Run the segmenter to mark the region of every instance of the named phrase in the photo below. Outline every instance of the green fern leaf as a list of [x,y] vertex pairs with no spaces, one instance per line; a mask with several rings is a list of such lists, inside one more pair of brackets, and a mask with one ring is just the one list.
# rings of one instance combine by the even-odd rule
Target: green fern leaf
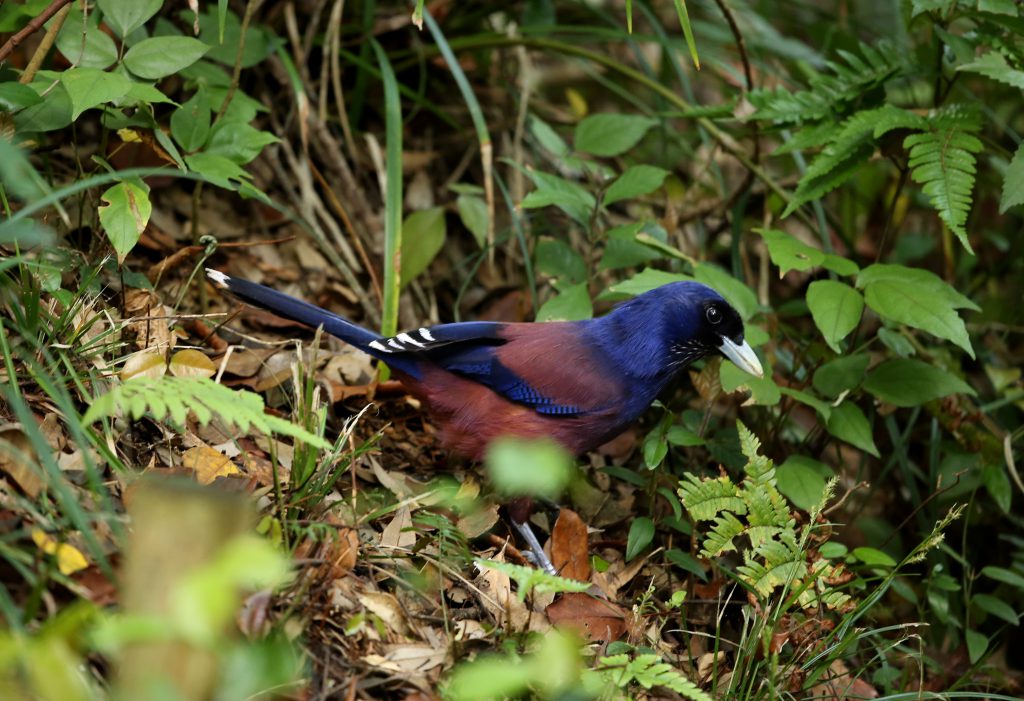
[[246,391],[236,391],[205,378],[189,378],[166,375],[159,378],[136,378],[114,386],[110,391],[95,398],[83,418],[84,423],[92,423],[103,418],[126,414],[136,421],[147,413],[159,422],[169,417],[177,425],[184,425],[191,409],[199,423],[206,424],[215,416],[245,432],[251,427],[265,434],[281,434],[319,448],[329,448],[330,444],[324,439],[284,419],[266,414],[262,398],[257,394]]
[[666,663],[656,654],[643,654],[630,661],[627,655],[618,655],[611,657],[604,657],[599,661],[598,670],[615,686],[621,688],[632,682],[637,683],[647,689],[662,687],[676,692],[693,701],[713,701],[713,697],[709,695],[688,679],[678,670]]
[[941,219],[959,239],[967,251],[973,253],[965,226],[971,205],[976,169],[976,154],[983,150],[982,142],[972,134],[981,128],[976,111],[959,106],[952,106],[934,116],[929,131],[908,136],[904,141],[904,148],[909,150],[909,166],[912,179],[921,185]]
[[692,518],[697,521],[712,520],[719,512],[726,511],[742,514],[746,513],[746,506],[743,500],[738,495],[739,491],[737,486],[726,477],[702,480],[692,475],[687,475],[686,480],[680,484],[679,493],[681,500]]
[[[744,565],[737,567],[737,573],[763,597],[767,597],[779,586],[791,585],[801,580],[806,576],[808,567],[803,554],[793,539],[768,540],[746,554]],[[763,563],[758,560],[763,559]]]
[[990,51],[974,61],[957,67],[957,71],[976,73],[1019,89],[1024,89],[1024,72],[1011,67],[1004,56],[997,51]]
[[744,525],[731,513],[727,511],[717,517],[702,546],[702,555],[710,559],[724,552],[736,550],[734,539],[745,531]]

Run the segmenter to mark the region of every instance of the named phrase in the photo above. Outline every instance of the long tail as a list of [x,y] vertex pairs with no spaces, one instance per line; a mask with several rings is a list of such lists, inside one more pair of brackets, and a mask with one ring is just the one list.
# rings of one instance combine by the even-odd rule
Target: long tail
[[380,359],[384,359],[387,354],[371,347],[371,343],[382,340],[382,336],[361,327],[336,314],[268,287],[228,275],[219,271],[207,268],[206,273],[207,277],[215,286],[226,291],[246,303],[269,311],[279,316],[314,327],[322,326],[326,332]]

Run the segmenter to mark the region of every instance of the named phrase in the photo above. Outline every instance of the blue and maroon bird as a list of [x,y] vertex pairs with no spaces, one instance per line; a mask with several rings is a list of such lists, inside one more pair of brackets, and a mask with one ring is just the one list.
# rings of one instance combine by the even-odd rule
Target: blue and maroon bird
[[[763,376],[762,365],[745,339],[741,316],[711,287],[692,281],[670,283],[640,295],[620,305],[603,317],[580,321],[536,323],[462,322],[425,327],[385,338],[338,315],[265,286],[207,269],[208,280],[242,301],[312,327],[318,327],[386,363],[412,394],[422,400],[439,427],[441,442],[452,451],[474,460],[482,459],[490,442],[499,437],[552,438],[576,455],[592,450],[622,432],[648,408],[682,369],[698,359],[718,352],[752,375]],[[513,520],[539,556],[541,552],[534,538],[515,516]]]

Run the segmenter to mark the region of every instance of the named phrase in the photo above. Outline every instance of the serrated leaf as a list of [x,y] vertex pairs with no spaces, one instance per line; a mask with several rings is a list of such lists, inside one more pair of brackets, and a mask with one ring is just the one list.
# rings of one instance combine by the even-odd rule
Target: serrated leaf
[[117,255],[119,264],[123,263],[127,255],[136,244],[147,225],[152,212],[152,205],[150,201],[148,187],[128,180],[111,187],[100,196],[105,204],[99,206],[99,219]]
[[603,204],[609,205],[619,201],[634,198],[648,194],[660,188],[669,172],[664,169],[648,165],[637,165],[629,168],[610,185],[603,198]]
[[446,237],[446,222],[443,207],[435,207],[410,214],[402,223],[402,247],[400,279],[402,286],[406,285],[426,270],[430,264],[443,247]]
[[617,156],[635,146],[651,127],[659,122],[655,119],[636,115],[616,114],[607,113],[589,116],[583,119],[576,127],[574,138],[575,150],[603,157]]
[[873,438],[873,434],[870,422],[861,409],[854,403],[847,401],[833,408],[827,422],[827,429],[830,434],[876,457],[881,457]]
[[1011,207],[1024,204],[1024,144],[1020,144],[1003,176],[1003,185],[999,210],[1000,214],[1004,213]]
[[882,363],[871,371],[863,385],[866,390],[881,400],[900,407],[916,406],[932,400],[959,393],[971,395],[976,394],[971,387],[955,376],[944,370],[913,359],[894,359]]
[[180,36],[162,36],[144,39],[131,47],[124,55],[123,63],[133,74],[142,78],[154,80],[179,72],[199,60],[210,48],[206,43],[192,37]]
[[1004,56],[997,51],[990,51],[971,62],[960,66],[955,69],[959,72],[969,72],[981,75],[1003,83],[1019,89],[1024,89],[1024,72],[1011,67]]
[[863,312],[864,300],[860,293],[852,287],[844,283],[831,280],[816,280],[809,285],[806,298],[813,320],[821,332],[827,344],[837,353],[841,351],[840,342],[858,325]]
[[77,119],[80,114],[86,110],[103,104],[121,99],[132,87],[131,80],[119,73],[113,73],[94,68],[71,68],[61,73],[61,80],[71,101],[72,109],[72,119]]

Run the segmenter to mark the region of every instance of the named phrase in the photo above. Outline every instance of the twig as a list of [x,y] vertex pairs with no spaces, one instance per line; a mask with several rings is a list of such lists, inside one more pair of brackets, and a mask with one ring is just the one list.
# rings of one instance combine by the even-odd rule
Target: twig
[[51,18],[72,1],[70,0],[53,0],[50,5],[46,8],[36,17],[31,20],[27,25],[8,40],[0,49],[0,61],[6,59],[20,43],[29,36],[37,31]]
[[246,33],[254,15],[261,5],[263,0],[248,0],[240,29],[238,47],[231,82],[226,95],[213,121],[218,122],[224,115],[238,88],[242,66]]

